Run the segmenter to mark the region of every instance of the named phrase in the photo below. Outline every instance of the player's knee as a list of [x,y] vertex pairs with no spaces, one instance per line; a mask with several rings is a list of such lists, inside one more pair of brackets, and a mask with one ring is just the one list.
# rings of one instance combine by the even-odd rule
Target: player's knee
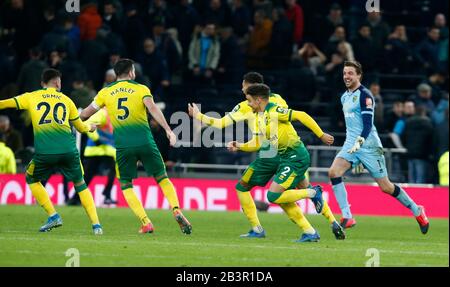
[[246,192],[250,190],[251,189],[249,184],[241,180],[241,181],[238,182],[235,187],[237,191],[244,192]]
[[26,183],[28,184],[32,184],[38,182],[37,180],[32,177],[32,176],[27,173],[26,176]]
[[274,203],[276,203],[276,201],[281,195],[281,193],[278,193],[269,191],[267,194],[267,198],[269,202]]
[[155,181],[156,180],[158,184],[162,182],[163,180],[168,178],[167,174],[165,174],[155,177]]
[[328,175],[330,179],[337,178],[341,177],[341,176],[337,169],[333,168],[330,168],[328,172]]
[[119,180],[122,191],[128,189],[133,188],[133,185],[131,181],[125,180]]

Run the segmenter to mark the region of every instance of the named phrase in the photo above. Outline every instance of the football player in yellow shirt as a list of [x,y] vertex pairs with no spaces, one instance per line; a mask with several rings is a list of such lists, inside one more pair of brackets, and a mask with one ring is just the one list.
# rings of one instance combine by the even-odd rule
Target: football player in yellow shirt
[[[320,239],[319,235],[303,215],[295,201],[309,197],[313,202],[318,213],[322,213],[325,206],[329,209],[322,197],[322,191],[320,186],[310,187],[302,189],[294,189],[299,186],[309,186],[309,182],[305,177],[305,173],[310,164],[310,156],[303,143],[292,125],[291,121],[300,121],[328,146],[333,143],[334,139],[331,135],[324,133],[313,119],[306,113],[280,107],[269,101],[270,89],[266,84],[255,84],[248,87],[245,92],[248,104],[256,115],[254,135],[248,143],[239,143],[235,141],[228,143],[229,151],[235,151],[239,150],[249,152],[259,151],[262,157],[279,157],[279,162],[274,179],[270,186],[267,197],[269,201],[280,205],[292,221],[296,223],[304,232],[298,242],[314,242]],[[345,239],[345,233],[330,211],[332,222],[332,229],[337,239]]]
[[[236,187],[237,194],[242,208],[252,227],[252,229],[246,234],[241,235],[242,237],[257,238],[265,237],[265,232],[261,225],[257,215],[257,210],[252,197],[249,191],[255,186],[265,186],[273,176],[277,172],[280,160],[279,156],[274,154],[269,157],[265,156],[261,157],[261,151],[259,151],[257,157],[244,172]],[[249,127],[253,132],[258,130],[255,122],[256,118],[252,108],[249,105],[247,99],[238,104],[232,111],[220,119],[209,117],[199,112],[198,108],[195,104],[189,105],[189,111],[190,115],[205,124],[217,128],[224,128],[236,122],[247,121]],[[337,239],[343,239],[345,236],[329,207],[325,200],[322,213],[332,226],[335,235]],[[256,72],[250,72],[244,75],[242,85],[242,90],[244,94],[246,89],[253,84],[262,84],[264,80],[263,76]],[[285,108],[289,108],[286,102],[279,94],[270,93],[268,102],[276,104],[280,107]],[[301,174],[303,180],[299,180],[298,188],[312,188],[308,180]],[[309,167],[309,156],[305,166]]]
[[54,228],[62,226],[63,222],[60,215],[56,211],[41,181],[46,181],[50,176],[55,168],[59,169],[65,177],[74,183],[75,191],[79,194],[81,202],[91,221],[94,234],[99,235],[103,233],[97,214],[95,205],[92,195],[83,178],[83,170],[71,127],[72,124],[80,133],[94,132],[96,128],[95,124],[88,125],[80,120],[77,109],[73,101],[61,92],[61,73],[54,69],[45,69],[42,74],[42,89],[32,92],[23,94],[8,100],[0,101],[0,109],[13,108],[20,110],[26,110],[30,113],[33,126],[34,135],[35,153],[26,170],[26,181],[38,203],[44,208],[49,217],[46,224],[41,227],[39,231],[44,232],[49,231]]
[[155,104],[151,93],[148,87],[135,82],[135,72],[134,61],[127,59],[121,59],[113,66],[118,79],[101,90],[90,105],[80,113],[81,118],[87,120],[99,110],[105,106],[111,121],[116,149],[116,157],[122,191],[128,204],[142,224],[139,233],[152,233],[154,228],[133,188],[132,180],[137,178],[137,162],[141,161],[148,176],[153,176],[161,188],[171,207],[175,218],[183,233],[191,234],[192,226],[181,212],[177,195],[174,187],[167,175],[165,165],[155,142],[148,123],[147,114],[147,109],[152,116],[165,130],[171,146],[175,144],[176,138],[159,108]]

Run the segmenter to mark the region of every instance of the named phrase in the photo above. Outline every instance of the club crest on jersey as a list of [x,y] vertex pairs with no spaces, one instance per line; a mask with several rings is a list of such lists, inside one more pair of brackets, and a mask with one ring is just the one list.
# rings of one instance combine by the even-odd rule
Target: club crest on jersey
[[357,98],[357,96],[353,96],[353,102],[356,102]]
[[368,97],[367,99],[366,97],[366,108],[371,109],[373,108],[373,103],[372,99]]
[[283,108],[281,107],[277,107],[276,110],[278,113],[287,114],[288,113],[288,109]]

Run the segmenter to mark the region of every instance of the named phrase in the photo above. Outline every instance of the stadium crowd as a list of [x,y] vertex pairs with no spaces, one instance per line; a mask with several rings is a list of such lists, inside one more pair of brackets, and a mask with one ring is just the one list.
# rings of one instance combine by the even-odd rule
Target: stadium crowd
[[[438,165],[448,170],[448,1],[381,1],[382,13],[365,11],[365,1],[347,1],[281,0],[135,0],[115,0],[81,1],[81,12],[68,14],[64,0],[5,0],[0,5],[0,100],[40,88],[40,74],[48,66],[62,71],[62,91],[72,99],[79,108],[85,108],[101,88],[115,80],[113,65],[123,56],[137,61],[137,81],[150,87],[157,102],[164,103],[166,116],[175,111],[185,111],[189,102],[200,102],[205,110],[213,110],[223,114],[240,101],[242,75],[249,70],[261,72],[272,89],[283,96],[291,106],[307,111],[326,129],[337,134],[345,132],[339,97],[345,88],[342,82],[342,68],[345,60],[358,60],[364,67],[363,82],[372,92],[376,100],[375,124],[382,137],[385,147],[405,148],[407,152],[401,161],[408,173],[406,180],[412,183],[438,183]],[[11,149],[17,158],[26,161],[32,152],[33,138],[29,115],[7,110],[0,115],[0,143]],[[164,158],[168,162],[215,162],[210,149],[195,153],[186,153],[181,150],[169,150],[164,134],[153,121],[151,126]],[[0,155],[0,173],[4,172],[1,164],[6,152]]]

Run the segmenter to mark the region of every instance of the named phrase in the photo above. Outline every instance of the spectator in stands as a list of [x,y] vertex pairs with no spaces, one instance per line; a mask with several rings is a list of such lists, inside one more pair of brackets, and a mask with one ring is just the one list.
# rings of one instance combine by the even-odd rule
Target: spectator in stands
[[427,38],[422,41],[415,49],[415,54],[417,59],[425,71],[435,71],[439,66],[439,55],[440,49],[439,45],[440,33],[440,29],[436,28],[437,27],[433,27],[428,30]]
[[233,28],[235,35],[239,38],[243,38],[248,34],[252,19],[250,10],[245,3],[241,0],[233,0],[231,6],[231,27]]
[[60,49],[62,50],[51,51],[49,58],[49,67],[57,69],[63,73],[64,73],[64,77],[61,79],[62,83],[61,91],[68,95],[72,92],[73,82],[77,79],[84,77],[86,73],[84,67],[77,61],[73,59],[68,58],[67,51]]
[[404,25],[396,25],[394,31],[389,35],[384,48],[384,64],[386,72],[398,73],[411,72],[407,70],[412,65],[413,59],[413,55],[408,38],[406,33],[406,29]]
[[447,184],[448,186],[448,163],[449,141],[449,111],[448,107],[445,111],[445,116],[443,122],[436,126],[434,130],[433,137],[433,151],[434,165],[439,167],[440,178],[439,182],[443,185],[445,175],[440,172],[446,169],[443,165],[447,164],[446,168]]
[[156,96],[164,98],[164,90],[170,86],[170,75],[168,66],[167,61],[165,57],[160,51],[156,49],[156,46],[153,40],[149,38],[144,40],[143,47],[143,52],[138,56],[137,60],[142,66],[143,74],[149,78],[151,89]]
[[81,8],[81,13],[78,18],[77,24],[80,30],[80,37],[82,41],[90,40],[94,40],[97,35],[97,30],[101,27],[102,23],[102,19],[98,12],[97,6],[98,5],[92,2],[85,5]]
[[72,19],[67,17],[60,17],[57,23],[51,31],[43,35],[42,39],[40,43],[40,47],[44,54],[48,55],[51,51],[58,50],[63,50],[67,52],[70,57],[75,57],[77,53],[79,44],[80,31],[71,24]]
[[263,10],[257,10],[254,15],[254,25],[251,29],[248,45],[247,52],[248,61],[247,62],[249,68],[263,68],[268,66],[263,60],[268,56],[270,47],[270,42],[272,35],[273,23],[268,17]]
[[[347,26],[345,19],[342,14],[342,9],[340,5],[336,3],[331,5],[329,12],[324,21],[320,21],[320,26],[318,22],[317,29],[317,33],[316,31],[317,36],[318,44],[323,47],[324,47],[327,41],[332,34],[336,32],[336,27],[342,27],[344,31]],[[342,40],[344,39],[339,39]]]
[[417,94],[410,97],[411,100],[415,102],[416,107],[420,106],[424,106],[426,109],[427,114],[430,115],[435,108],[435,104],[432,100],[432,90],[431,86],[425,83],[424,83],[417,85]]
[[369,12],[367,18],[367,25],[369,25],[371,33],[371,37],[373,41],[376,48],[380,50],[384,45],[387,38],[390,32],[390,28],[389,26],[382,18],[381,12]]
[[263,10],[265,13],[265,15],[270,15],[272,14],[273,6],[273,1],[269,0],[253,0],[253,6],[252,4],[253,10],[253,14],[252,12],[253,16],[255,12],[259,10]]
[[330,58],[332,54],[336,51],[337,47],[340,42],[346,42],[346,31],[344,27],[342,26],[337,26],[334,31],[334,32],[329,38],[327,43],[325,47],[325,52],[326,56]]
[[293,42],[296,47],[300,45],[303,38],[304,28],[304,16],[302,7],[298,4],[296,0],[285,0],[286,6],[286,15],[287,19],[291,22],[294,28],[293,35]]
[[106,27],[112,32],[116,34],[121,34],[121,23],[120,18],[118,14],[116,5],[115,1],[114,1],[109,0],[104,2],[103,7],[102,24]]
[[370,90],[375,100],[375,109],[374,120],[377,130],[382,131],[384,130],[384,106],[383,99],[380,93],[381,89],[380,84],[377,82],[372,82],[370,85]]
[[396,121],[394,126],[392,130],[393,131],[389,133],[389,135],[396,148],[405,148],[402,142],[402,136],[403,136],[406,124],[406,121],[410,118],[415,115],[416,111],[416,109],[415,105],[413,101],[408,100],[404,102],[403,107],[403,113],[401,117]]
[[200,32],[195,34],[191,42],[189,49],[189,68],[194,78],[199,79],[204,78],[209,82],[213,79],[214,73],[217,69],[220,58],[220,42],[216,34],[216,25],[212,23],[208,23],[202,27]]
[[231,12],[228,5],[226,5],[220,0],[209,0],[209,4],[204,14],[204,18],[207,22],[216,23],[219,27],[223,27],[231,25],[230,24],[230,14]]
[[165,0],[153,0],[155,1],[151,1],[150,6],[148,10],[149,18],[148,16],[149,21],[150,19],[149,28],[153,28],[152,24],[155,23],[163,23],[166,25],[171,25],[173,21],[173,16],[170,10],[168,9],[167,4]]
[[269,56],[272,63],[270,67],[275,68],[282,69],[287,67],[289,63],[291,57],[293,44],[293,40],[292,36],[293,32],[293,26],[291,22],[286,18],[284,9],[280,7],[277,7],[272,10],[272,16],[273,24],[272,35],[270,41],[270,54]]
[[175,42],[172,38],[166,31],[166,24],[161,21],[154,21],[153,24],[152,34],[152,38],[156,47],[160,54],[160,55],[164,56],[170,74],[172,74],[179,70],[182,63],[182,55],[177,46]]
[[408,166],[408,182],[421,184],[428,183],[427,175],[429,160],[431,154],[431,150],[433,135],[433,127],[430,119],[426,115],[426,108],[422,106],[418,106],[416,109],[416,114],[410,118],[406,120],[405,129],[402,137],[402,141],[407,150]]
[[244,56],[241,50],[238,45],[238,41],[236,37],[233,33],[233,29],[230,27],[226,27],[220,30],[221,42],[221,49],[220,47],[221,54],[219,63],[218,74],[218,82],[225,84],[239,84],[241,80],[241,76],[244,72]]
[[49,66],[42,59],[42,54],[41,50],[37,47],[31,49],[29,53],[31,59],[21,67],[20,70],[17,82],[18,90],[19,94],[36,90],[41,88],[41,75],[43,70]]
[[305,43],[301,49],[299,49],[298,54],[303,62],[303,64],[311,70],[313,74],[317,76],[318,75],[320,70],[322,70],[327,59],[325,55],[312,43]]
[[4,142],[8,148],[9,147],[15,153],[23,149],[23,145],[22,136],[20,132],[16,131],[12,125],[11,126],[10,120],[8,116],[0,115],[0,133],[2,133]]
[[442,124],[446,119],[449,120],[446,117],[448,112],[449,104],[449,93],[447,92],[443,92],[440,100],[438,104],[431,114],[431,118],[434,126],[438,126]]
[[116,81],[116,75],[114,71],[114,69],[108,69],[105,74],[105,78],[103,86],[104,87]]
[[371,36],[371,27],[367,24],[363,24],[360,28],[357,36],[352,42],[352,47],[355,52],[355,57],[363,66],[365,71],[369,73],[375,71],[376,65],[378,58],[378,49],[376,44],[373,40]]
[[387,112],[386,115],[385,121],[384,130],[390,132],[394,131],[394,127],[397,122],[398,121],[403,117],[404,105],[404,103],[400,101],[395,101],[393,104],[392,109]]
[[16,174],[16,162],[15,157],[13,152],[9,147],[5,145],[4,138],[2,133],[0,130],[0,174]]
[[76,79],[75,79],[72,85],[73,89],[69,96],[75,104],[76,107],[79,108],[83,109],[87,107],[92,101],[96,95],[96,92],[87,86],[85,84],[84,80],[80,77]]
[[124,29],[123,35],[127,47],[128,56],[134,59],[141,49],[141,44],[145,35],[145,30],[143,22],[141,18],[138,13],[137,6],[132,1],[125,7],[125,17],[123,29]]
[[432,89],[432,99],[434,103],[438,103],[441,99],[442,94],[444,91],[448,91],[448,83],[446,78],[447,76],[443,71],[439,71],[434,73],[433,73],[428,76],[428,80],[426,82]]
[[440,70],[448,74],[448,66],[449,62],[448,58],[449,54],[449,39],[447,36],[447,38],[439,42],[439,46],[438,63],[438,70]]
[[[192,35],[194,31],[195,26],[200,23],[200,17],[196,9],[191,5],[189,0],[180,0],[179,5],[175,8],[173,13],[174,15],[174,25],[177,30],[179,34],[179,40],[184,51],[188,52],[191,39]],[[188,57],[188,53],[185,53],[184,56],[186,58]]]
[[440,13],[437,13],[434,20],[434,26],[440,29],[440,38],[443,39],[447,39],[449,36],[449,29],[447,25],[446,17],[444,14]]

